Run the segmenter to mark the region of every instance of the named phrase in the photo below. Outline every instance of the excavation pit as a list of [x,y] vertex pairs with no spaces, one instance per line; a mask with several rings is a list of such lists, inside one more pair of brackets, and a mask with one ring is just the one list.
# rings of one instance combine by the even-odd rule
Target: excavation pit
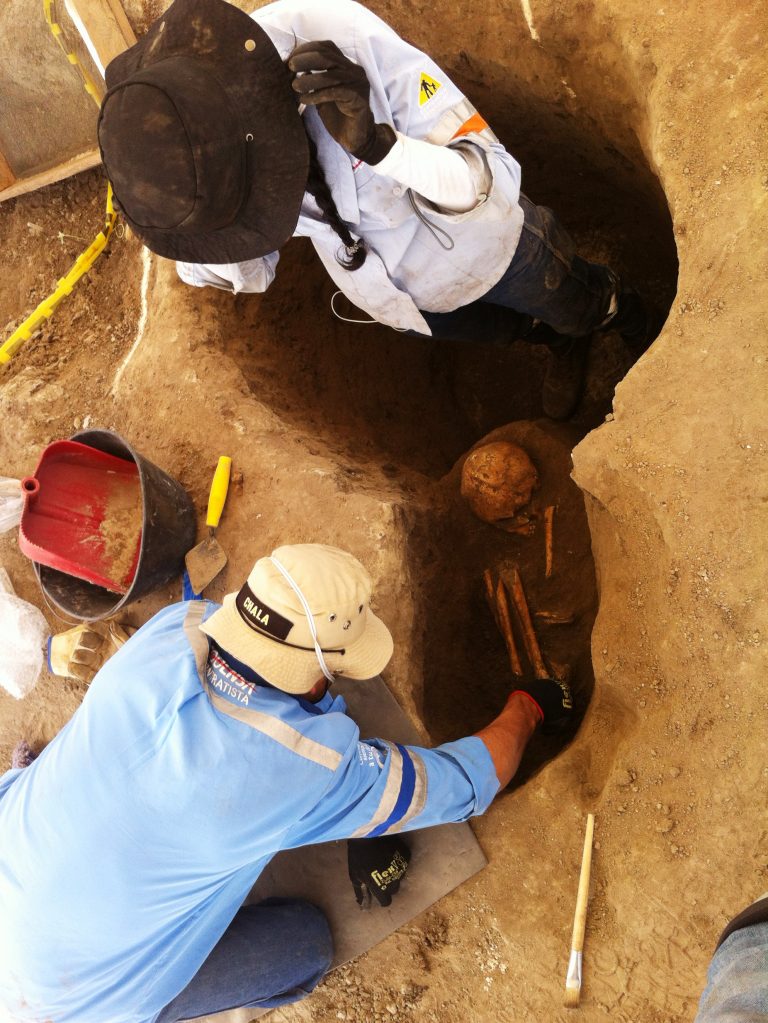
[[[403,514],[409,525],[409,561],[420,585],[413,597],[419,619],[421,679],[414,699],[435,741],[454,739],[462,728],[478,729],[500,710],[511,680],[502,644],[482,599],[481,573],[488,564],[529,558],[524,548],[485,524],[472,523],[457,505],[458,481],[453,465],[486,434],[510,423],[519,427],[542,417],[540,392],[547,350],[511,339],[508,312],[487,306],[478,317],[476,342],[450,342],[406,336],[376,324],[348,324],[334,318],[329,305],[335,289],[307,241],[287,245],[275,281],[264,297],[240,296],[234,303],[217,297],[224,351],[234,359],[254,395],[341,464],[340,472],[351,489],[382,473],[393,487],[403,487]],[[678,266],[670,214],[658,180],[637,149],[628,157],[593,125],[584,135],[577,120],[529,95],[487,98],[491,122],[523,166],[523,187],[535,201],[552,206],[571,231],[584,257],[611,265],[666,314],[675,292]],[[586,710],[594,684],[589,641],[598,601],[584,507],[569,528],[577,554],[535,598],[552,603],[561,584],[560,603],[574,603],[575,624],[543,627],[542,644],[571,667],[575,697],[574,723],[559,736],[543,736],[526,756],[512,787],[522,784],[571,741]],[[615,386],[633,365],[617,335],[609,333],[594,338],[585,397],[571,423],[550,429],[551,446],[542,457],[557,464],[555,489],[575,506],[583,506],[582,496],[570,479],[570,450],[609,413]],[[538,577],[537,555],[531,554],[530,577]],[[365,318],[351,306],[344,307],[349,318]],[[473,96],[472,81],[461,82]]]
[[[756,894],[765,857],[754,830],[764,788],[761,721],[765,648],[764,468],[765,318],[764,273],[764,31],[755,9],[734,7],[728,19],[680,6],[590,0],[574,4],[423,5],[379,0],[370,6],[433,57],[461,85],[523,165],[523,187],[532,199],[555,209],[588,257],[613,259],[666,308],[676,291],[676,239],[680,255],[679,290],[661,338],[637,365],[628,368],[617,339],[607,335],[593,349],[588,392],[573,424],[574,476],[585,495],[599,592],[587,662],[577,658],[579,676],[595,683],[579,733],[552,761],[524,766],[525,783],[472,823],[490,866],[408,928],[324,984],[292,1017],[368,1019],[390,1005],[408,1022],[553,1018],[561,1001],[585,814],[597,815],[582,1008],[584,1020],[691,1020],[720,927]],[[287,245],[274,287],[261,299],[193,291],[177,282],[172,269],[116,236],[92,273],[3,373],[0,422],[6,475],[25,476],[43,445],[90,422],[118,430],[192,492],[201,517],[217,455],[230,452],[244,475],[241,496],[231,493],[220,529],[231,560],[210,597],[236,588],[255,556],[288,539],[337,543],[365,559],[375,578],[378,608],[398,640],[386,681],[413,716],[428,721],[434,740],[464,734],[501,706],[508,677],[504,649],[483,601],[481,574],[502,537],[487,540],[448,494],[463,454],[495,428],[537,421],[545,352],[485,336],[475,346],[425,342],[331,320],[329,287],[312,249],[302,241]],[[0,283],[0,323],[13,325],[45,296],[102,224],[104,183],[95,173],[0,206],[7,272]],[[0,752],[7,755],[20,734],[42,745],[65,724],[84,694],[78,687],[45,677],[26,701],[3,703]],[[2,558],[20,595],[36,602],[37,588],[8,535],[1,538]],[[180,596],[173,587],[135,608],[134,625]],[[125,0],[131,20],[157,13],[166,0]],[[522,566],[532,605],[546,607],[552,594],[536,590],[535,566]],[[443,651],[468,635],[457,667]]]

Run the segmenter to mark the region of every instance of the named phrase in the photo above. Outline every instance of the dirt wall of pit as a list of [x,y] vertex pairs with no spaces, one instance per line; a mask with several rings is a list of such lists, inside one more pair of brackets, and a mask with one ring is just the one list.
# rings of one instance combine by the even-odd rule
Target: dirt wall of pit
[[[550,922],[552,892],[565,918],[571,892],[549,858],[531,867],[537,849],[561,846],[568,864],[576,863],[579,823],[591,808],[598,816],[595,886],[588,951],[586,1019],[634,1020],[690,1019],[720,924],[765,888],[765,728],[766,610],[764,583],[767,550],[766,333],[765,255],[766,193],[764,14],[715,5],[543,4],[469,4],[459,20],[442,11],[441,27],[428,38],[439,59],[466,75],[491,104],[501,95],[531,99],[532,116],[554,106],[585,145],[614,146],[631,164],[641,160],[656,173],[670,208],[680,265],[677,295],[661,338],[619,386],[610,421],[587,436],[574,452],[574,477],[585,492],[600,590],[600,608],[593,637],[596,694],[581,733],[571,749],[516,798],[515,809],[490,816],[480,829],[497,851],[489,872],[521,881],[500,916],[505,934],[519,934],[506,984],[509,1019],[536,1018],[561,966],[567,927],[555,934]],[[408,28],[418,42],[424,10],[413,11]]]

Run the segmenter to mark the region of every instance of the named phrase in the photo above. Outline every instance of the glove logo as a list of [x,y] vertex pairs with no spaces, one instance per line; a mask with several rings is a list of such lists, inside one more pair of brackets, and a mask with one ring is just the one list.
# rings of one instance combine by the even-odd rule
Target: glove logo
[[390,865],[386,868],[382,870],[371,870],[371,877],[374,882],[382,892],[394,881],[400,881],[405,874],[408,867],[408,862],[402,854],[398,851],[394,855]]
[[436,93],[442,86],[433,78],[422,71],[420,78],[419,91],[419,106],[425,105]]
[[571,690],[568,682],[560,679],[555,679],[561,690],[562,694],[562,705],[564,709],[571,710],[573,706]]
[[357,903],[364,909],[370,908],[373,897],[379,905],[386,907],[390,905],[393,897],[398,891],[408,868],[411,855],[410,849],[397,835],[358,839],[349,839],[347,844],[349,876],[353,886]]

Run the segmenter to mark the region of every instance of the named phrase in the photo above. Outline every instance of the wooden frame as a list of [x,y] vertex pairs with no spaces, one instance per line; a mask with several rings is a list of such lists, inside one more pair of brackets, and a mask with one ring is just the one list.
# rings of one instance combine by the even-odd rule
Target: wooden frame
[[[120,0],[64,0],[64,7],[82,38],[94,63],[103,75],[95,84],[102,94],[106,89],[103,79],[104,69],[113,58],[137,41]],[[0,202],[22,195],[99,165],[101,157],[94,138],[92,147],[82,150],[82,141],[80,151],[57,154],[50,166],[38,166],[27,173],[13,167],[0,148]],[[30,132],[34,132],[35,126],[30,124]],[[62,52],[61,59],[66,60]]]
[[13,185],[16,179],[8,163],[2,153],[0,153],[0,193],[9,188]]
[[137,41],[119,0],[64,0],[64,5],[74,25],[81,36],[95,65],[99,70],[103,82],[105,68],[111,60]]

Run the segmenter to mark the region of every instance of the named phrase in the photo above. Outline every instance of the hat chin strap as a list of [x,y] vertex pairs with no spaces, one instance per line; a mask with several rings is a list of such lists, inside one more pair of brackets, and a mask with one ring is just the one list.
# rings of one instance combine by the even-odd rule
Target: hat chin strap
[[326,664],[318,638],[315,623],[308,603],[298,585],[284,566],[272,555],[269,560],[276,566],[299,598],[307,619],[314,644],[316,656],[323,674],[329,683],[335,682],[335,677]]

